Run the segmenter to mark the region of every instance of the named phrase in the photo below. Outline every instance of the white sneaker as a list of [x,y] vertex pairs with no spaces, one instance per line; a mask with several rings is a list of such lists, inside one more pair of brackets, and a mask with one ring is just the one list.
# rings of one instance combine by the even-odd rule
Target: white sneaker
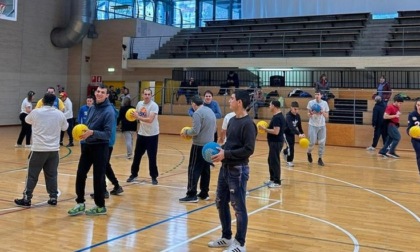
[[276,183],[272,182],[274,183],[268,184],[269,189],[270,188],[280,188],[281,186],[281,184]]
[[132,160],[132,155],[127,155],[126,158],[130,160],[131,158]]
[[228,248],[229,249],[227,249],[222,252],[246,252],[246,248],[245,246],[241,246],[239,242],[235,239],[232,243]]
[[211,240],[208,244],[208,247],[216,248],[225,247],[230,247],[232,244],[232,240],[231,240],[224,238],[219,238],[219,239],[212,241]]
[[373,151],[376,149],[374,147],[370,146],[365,149],[369,151]]
[[295,167],[294,166],[293,162],[287,162],[287,166],[291,167]]
[[263,183],[267,185],[274,183],[272,182],[274,181],[269,180],[268,180]]
[[24,146],[23,145],[15,144],[15,148],[23,148]]
[[31,148],[31,145],[25,145],[25,148]]

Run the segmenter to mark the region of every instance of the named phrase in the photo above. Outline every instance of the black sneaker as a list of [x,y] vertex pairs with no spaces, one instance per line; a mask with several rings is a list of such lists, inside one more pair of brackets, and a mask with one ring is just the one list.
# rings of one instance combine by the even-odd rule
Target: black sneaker
[[127,178],[126,182],[132,182],[138,177],[136,176],[130,175],[128,179]]
[[157,185],[158,183],[157,179],[155,178],[154,180],[152,177],[152,183],[153,185]]
[[124,192],[123,188],[121,186],[117,186],[119,187],[116,187],[112,190],[110,192],[111,195],[118,195]]
[[210,198],[208,194],[206,195],[199,193],[198,195],[197,193],[197,197],[202,200],[206,201],[210,200]]
[[324,164],[321,158],[319,158],[318,161],[318,165],[320,166],[324,166]]
[[57,205],[57,199],[55,198],[51,198],[46,202],[50,205],[55,206]]
[[65,146],[68,147],[73,147],[74,145],[72,142],[67,145]]
[[31,200],[26,200],[22,198],[23,199],[15,199],[14,202],[17,206],[26,207],[30,207],[31,205]]
[[311,153],[307,153],[307,158],[309,163],[312,163],[313,161]]
[[395,153],[387,153],[386,155],[393,158],[397,159],[401,157]]
[[[108,199],[110,196],[109,197],[109,193],[110,192],[106,191],[104,193],[104,198]],[[94,198],[94,193],[91,193],[90,196],[92,198]]]
[[179,201],[181,203],[194,203],[198,202],[198,200],[197,196],[187,196],[183,198],[180,198]]
[[384,157],[382,158],[386,158],[389,156],[385,153],[383,153],[379,152],[378,155]]

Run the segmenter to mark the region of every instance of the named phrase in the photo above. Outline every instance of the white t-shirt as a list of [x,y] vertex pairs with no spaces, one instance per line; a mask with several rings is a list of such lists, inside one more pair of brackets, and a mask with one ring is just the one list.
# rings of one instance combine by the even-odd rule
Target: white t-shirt
[[65,101],[63,102],[65,107],[64,112],[65,117],[66,119],[70,119],[73,118],[73,113],[72,104],[71,100],[67,97]]
[[34,151],[45,152],[54,151],[58,151],[60,146],[59,144],[61,131],[67,130],[68,126],[67,120],[62,112],[54,107],[48,106],[44,106],[34,110],[26,116],[25,120],[27,123],[32,125],[32,143],[31,150]]
[[[226,131],[228,126],[228,124],[231,118],[235,117],[235,112],[231,112],[227,114],[226,114],[223,120],[222,126],[222,130]],[[226,142],[227,136],[225,136],[224,143]]]
[[27,100],[29,99],[25,98],[22,103],[21,106],[21,110],[20,114],[21,113],[29,114],[26,112],[26,108],[29,107],[31,111],[32,109],[32,103]]
[[145,104],[144,101],[139,101],[136,107],[136,112],[142,117],[149,117],[152,113],[155,114],[154,120],[150,123],[142,122],[140,122],[140,126],[138,132],[139,135],[144,136],[154,136],[159,134],[159,127],[158,116],[159,108],[157,104],[153,101],[148,102],[150,103]]
[[[324,116],[321,114],[312,114],[314,115],[310,116],[308,124],[314,126],[319,127],[324,126],[326,125],[326,121]],[[323,100],[320,100],[320,102],[317,102],[315,98],[314,100],[309,101],[307,107],[307,108],[310,112],[312,107],[315,103],[318,103],[319,104],[321,108],[321,112],[325,112],[328,113],[329,111],[329,107],[327,102]]]

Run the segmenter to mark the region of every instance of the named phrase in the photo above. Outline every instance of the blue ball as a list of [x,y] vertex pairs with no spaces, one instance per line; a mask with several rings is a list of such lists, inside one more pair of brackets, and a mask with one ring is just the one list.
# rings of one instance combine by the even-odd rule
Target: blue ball
[[317,103],[316,103],[312,105],[311,110],[317,113],[320,113],[321,111],[321,106]]
[[202,153],[202,157],[203,155],[204,160],[210,163],[212,163],[211,156],[215,155],[215,154],[219,153],[219,150],[216,148],[220,148],[220,145],[215,142],[209,142],[203,146]]

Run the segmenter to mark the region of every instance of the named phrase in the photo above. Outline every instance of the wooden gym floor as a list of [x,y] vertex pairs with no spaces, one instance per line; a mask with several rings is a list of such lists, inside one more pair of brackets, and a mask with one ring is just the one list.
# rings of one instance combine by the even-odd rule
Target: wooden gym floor
[[[75,205],[75,177],[80,150],[79,144],[71,148],[62,147],[60,151],[59,180],[60,197],[57,207],[49,206],[46,202],[48,198],[42,173],[32,201],[33,207],[26,209],[14,206],[13,199],[22,196],[26,173],[28,150],[13,148],[21,127],[0,127],[3,142],[0,147],[0,242],[2,251],[223,251],[206,247],[208,241],[219,237],[221,233],[217,211],[213,201],[219,165],[212,169],[210,200],[196,203],[182,204],[177,201],[186,193],[188,157],[191,143],[172,135],[161,135],[159,140],[158,165],[160,173],[158,186],[151,185],[148,174],[147,157],[143,158],[139,180],[133,184],[124,182],[130,174],[131,161],[127,160],[123,136],[119,132],[111,161],[113,168],[125,192],[120,196],[112,196],[105,201],[109,212],[106,216],[68,216],[66,211]],[[327,166],[320,168],[316,163],[308,165],[304,148],[296,147],[295,168],[287,168],[282,161],[283,187],[278,189],[268,189],[263,183],[268,177],[267,156],[268,152],[266,141],[258,141],[255,152],[250,161],[251,174],[248,186],[250,193],[247,199],[249,222],[246,246],[249,251],[420,251],[420,178],[416,165],[413,151],[399,151],[401,159],[384,159],[364,149],[327,146],[324,161]],[[87,194],[92,192],[92,177],[88,177]],[[93,200],[87,195],[86,207],[93,207]],[[317,147],[312,156],[317,160]],[[112,185],[108,184],[108,189],[112,189]]]

